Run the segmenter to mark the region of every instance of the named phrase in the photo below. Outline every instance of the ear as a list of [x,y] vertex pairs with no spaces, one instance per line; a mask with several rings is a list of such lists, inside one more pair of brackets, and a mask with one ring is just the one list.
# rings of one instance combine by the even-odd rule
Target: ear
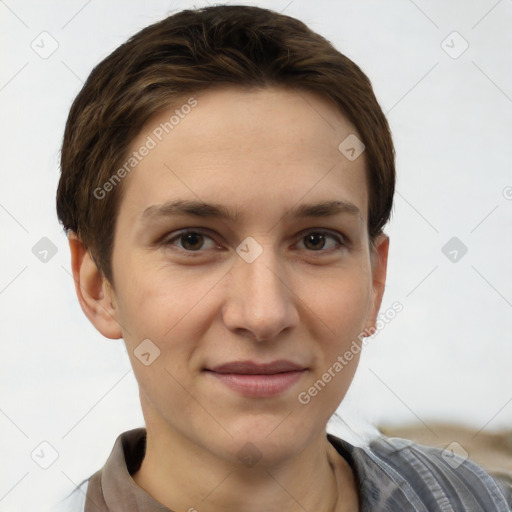
[[72,270],[77,296],[82,309],[89,320],[102,335],[110,339],[117,339],[122,338],[122,331],[117,319],[117,314],[114,291],[111,285],[99,269],[85,246],[75,233],[70,232],[68,238],[71,254]]
[[382,233],[376,237],[373,246],[370,247],[371,255],[372,279],[372,289],[370,309],[365,326],[365,330],[369,330],[373,333],[376,328],[377,317],[379,312],[385,288],[387,269],[387,265],[389,246],[389,237]]

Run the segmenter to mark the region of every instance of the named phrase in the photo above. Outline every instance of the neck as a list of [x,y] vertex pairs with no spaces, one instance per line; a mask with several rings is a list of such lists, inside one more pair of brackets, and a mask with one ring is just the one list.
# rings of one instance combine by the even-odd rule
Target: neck
[[330,512],[345,509],[346,504],[354,500],[352,473],[349,466],[329,442],[324,434],[318,436],[300,453],[291,458],[270,465],[260,461],[252,467],[222,459],[192,443],[186,438],[174,432],[148,429],[145,457],[138,472],[133,475],[134,481],[159,502],[172,510],[211,512],[254,512],[264,510],[270,512],[314,510],[318,512]]

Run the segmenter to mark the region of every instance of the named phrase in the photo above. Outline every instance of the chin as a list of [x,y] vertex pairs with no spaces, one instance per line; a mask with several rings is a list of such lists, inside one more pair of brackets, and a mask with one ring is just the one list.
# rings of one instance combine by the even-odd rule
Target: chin
[[271,415],[249,418],[239,421],[235,427],[228,429],[233,436],[228,442],[228,450],[233,461],[238,464],[241,462],[246,465],[255,464],[270,466],[280,463],[295,456],[315,437],[316,431],[313,430],[311,425],[306,431],[304,421],[297,422],[291,419],[293,415],[282,414],[278,417]]

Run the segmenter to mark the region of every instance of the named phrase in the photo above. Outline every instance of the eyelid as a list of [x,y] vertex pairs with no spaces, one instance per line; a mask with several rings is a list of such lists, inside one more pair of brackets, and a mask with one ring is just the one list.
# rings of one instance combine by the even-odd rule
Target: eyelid
[[298,237],[302,237],[310,233],[313,233],[325,235],[329,235],[338,240],[342,244],[347,245],[351,242],[348,237],[342,233],[338,231],[326,228],[308,228],[298,233]]

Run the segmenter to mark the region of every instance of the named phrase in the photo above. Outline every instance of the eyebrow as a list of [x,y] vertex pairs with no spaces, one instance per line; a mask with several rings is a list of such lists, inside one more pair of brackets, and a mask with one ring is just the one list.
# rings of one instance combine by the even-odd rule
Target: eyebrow
[[[194,216],[204,218],[216,218],[228,220],[235,222],[241,217],[241,212],[221,204],[204,202],[195,200],[176,200],[157,205],[151,205],[144,210],[140,218],[144,222],[162,217],[181,216]],[[363,219],[361,211],[355,204],[341,200],[332,200],[308,204],[302,204],[291,209],[286,212],[283,217],[284,219],[295,218],[310,218],[329,217],[341,214],[349,214]]]

